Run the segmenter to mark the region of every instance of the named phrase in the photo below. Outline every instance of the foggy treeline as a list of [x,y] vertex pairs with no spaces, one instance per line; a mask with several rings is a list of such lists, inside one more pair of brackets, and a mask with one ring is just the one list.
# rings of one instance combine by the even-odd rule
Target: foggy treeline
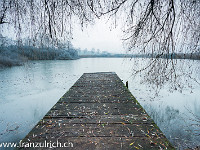
[[60,42],[59,46],[55,47],[56,46],[50,46],[46,44],[43,44],[43,46],[34,46],[31,41],[30,39],[26,39],[20,46],[17,45],[17,41],[11,40],[13,39],[3,38],[3,40],[1,40],[0,47],[0,67],[4,67],[8,66],[8,67],[17,65],[21,65],[28,60],[64,60],[77,59],[78,57],[78,53],[76,49],[74,49],[70,41],[68,41],[64,44],[61,44]]

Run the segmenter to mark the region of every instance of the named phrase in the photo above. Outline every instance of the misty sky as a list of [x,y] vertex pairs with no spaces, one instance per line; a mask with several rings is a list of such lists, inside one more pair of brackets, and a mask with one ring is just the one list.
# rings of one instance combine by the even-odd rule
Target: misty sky
[[[107,51],[113,53],[124,53],[126,52],[123,47],[122,40],[122,34],[121,30],[119,26],[115,28],[113,24],[112,26],[112,21],[108,21],[108,19],[99,19],[101,20],[96,20],[96,23],[93,25],[88,25],[87,28],[85,26],[82,32],[80,25],[81,24],[75,24],[73,28],[73,38],[72,43],[75,48],[80,48],[83,50],[87,48],[89,50],[91,50],[93,48],[98,49],[101,51]],[[3,35],[7,36],[7,37],[15,39],[15,32],[14,28],[11,28],[11,26],[3,26],[3,30],[2,31]]]
[[75,48],[79,48],[80,47],[82,49],[88,48],[86,49],[91,50],[92,48],[99,49],[101,50],[99,51],[105,51],[117,53],[124,53],[125,51],[123,47],[121,39],[122,39],[122,33],[120,29],[120,27],[115,28],[111,28],[114,26],[111,26],[111,22],[106,20],[101,19],[96,21],[95,25],[90,25],[82,31],[80,28],[80,25],[74,29],[73,36],[72,44],[73,44]]

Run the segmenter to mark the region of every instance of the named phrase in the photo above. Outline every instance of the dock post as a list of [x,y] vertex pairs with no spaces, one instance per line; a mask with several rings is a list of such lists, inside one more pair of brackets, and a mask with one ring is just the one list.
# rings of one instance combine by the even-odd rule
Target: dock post
[[126,86],[128,89],[128,81],[126,81]]

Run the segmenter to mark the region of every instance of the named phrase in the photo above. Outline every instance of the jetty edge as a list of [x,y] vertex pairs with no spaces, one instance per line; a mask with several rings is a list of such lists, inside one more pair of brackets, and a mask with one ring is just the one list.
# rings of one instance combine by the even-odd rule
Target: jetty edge
[[20,145],[20,149],[63,149],[86,150],[98,150],[105,149],[114,150],[119,149],[123,150],[136,149],[175,149],[159,128],[131,93],[123,83],[116,73],[112,72],[99,72],[95,73],[84,73],[75,83],[59,100],[35,126],[21,142]]

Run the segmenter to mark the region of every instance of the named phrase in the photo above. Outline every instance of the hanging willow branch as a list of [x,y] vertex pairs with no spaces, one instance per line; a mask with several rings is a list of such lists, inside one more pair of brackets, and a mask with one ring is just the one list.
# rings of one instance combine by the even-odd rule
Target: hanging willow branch
[[[95,18],[99,18],[105,15],[109,15],[120,23],[124,20],[124,41],[128,47],[127,47],[130,51],[134,51],[138,47],[141,53],[141,51],[146,53],[151,51],[158,53],[173,53],[178,46],[178,50],[187,48],[191,51],[199,51],[199,39],[200,35],[199,31],[200,27],[199,23],[200,9],[200,0],[166,0],[162,1],[158,0],[145,0],[141,1],[135,0],[69,0],[45,0],[41,1],[37,0],[32,0],[28,1],[24,0],[2,0],[0,10],[0,25],[5,23],[14,24],[18,24],[15,29],[23,28],[30,29],[30,25],[29,22],[31,22],[31,28],[34,29],[33,34],[37,31],[40,33],[45,34],[53,38],[59,38],[71,35],[74,21],[77,20],[83,26],[88,23],[93,22]],[[187,46],[183,47],[181,43],[187,43]],[[39,20],[43,22],[39,23]]]

